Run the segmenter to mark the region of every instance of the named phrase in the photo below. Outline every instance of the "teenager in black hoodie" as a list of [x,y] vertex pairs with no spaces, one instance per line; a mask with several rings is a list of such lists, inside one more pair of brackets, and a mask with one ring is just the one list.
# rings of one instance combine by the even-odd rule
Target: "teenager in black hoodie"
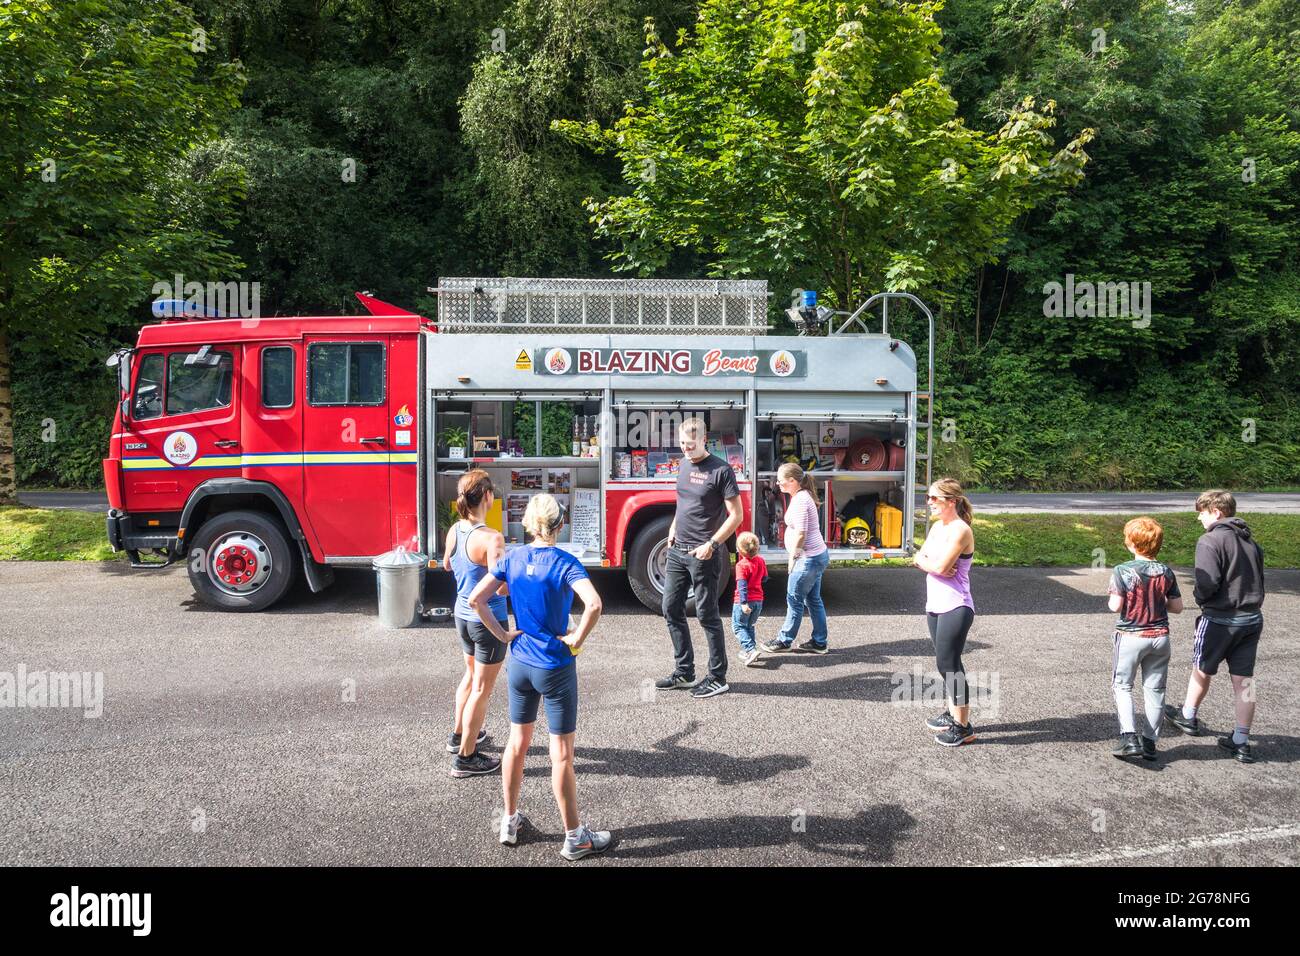
[[1226,661],[1233,686],[1236,727],[1232,736],[1220,738],[1218,743],[1242,763],[1255,762],[1248,737],[1255,710],[1254,671],[1257,648],[1263,625],[1261,608],[1264,597],[1263,554],[1244,521],[1236,517],[1236,499],[1227,491],[1215,490],[1202,493],[1194,505],[1205,531],[1196,547],[1194,597],[1202,612],[1196,621],[1192,671],[1183,708],[1165,705],[1166,718],[1188,734],[1196,737],[1205,733],[1196,715],[1220,663]]

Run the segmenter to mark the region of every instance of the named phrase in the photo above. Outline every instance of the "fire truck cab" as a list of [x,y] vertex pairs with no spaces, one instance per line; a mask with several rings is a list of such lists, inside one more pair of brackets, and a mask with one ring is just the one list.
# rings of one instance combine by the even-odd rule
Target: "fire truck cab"
[[784,564],[780,518],[785,503],[773,479],[781,461],[799,461],[815,475],[832,562],[910,553],[916,464],[929,459],[929,392],[919,393],[914,352],[888,333],[887,298],[881,332],[864,331],[867,303],[828,335],[768,336],[765,282],[695,280],[442,279],[437,323],[362,296],[372,315],[168,321],[142,328],[136,347],[116,355],[122,392],[105,466],[108,541],[141,569],[163,568],[184,557],[196,596],[218,609],[258,611],[279,600],[300,572],[313,592],[328,587],[336,566],[362,566],[399,544],[439,559],[459,478],[470,467],[488,470],[498,494],[487,522],[504,533],[508,548],[526,543],[520,522],[531,493],[554,493],[568,514],[559,542],[589,567],[626,568],[634,592],[649,608],[659,608],[677,468],[676,426],[689,416],[705,420],[710,450],[732,464],[741,493],[745,530],[753,530],[769,563]]

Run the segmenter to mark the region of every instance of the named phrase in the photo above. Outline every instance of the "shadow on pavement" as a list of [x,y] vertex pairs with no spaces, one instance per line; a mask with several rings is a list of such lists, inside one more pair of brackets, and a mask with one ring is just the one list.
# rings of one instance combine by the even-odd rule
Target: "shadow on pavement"
[[[578,776],[603,775],[642,778],[711,777],[719,785],[732,785],[767,780],[789,770],[804,769],[812,764],[808,757],[801,755],[769,755],[758,757],[739,757],[698,748],[680,746],[681,742],[698,730],[700,724],[692,719],[683,730],[657,741],[648,749],[588,747],[577,745],[575,768]],[[542,764],[525,767],[525,776],[550,776],[549,761]],[[546,748],[531,746],[528,757],[547,754]]]
[[[845,818],[810,814],[799,820],[794,811],[785,815],[757,815],[679,820],[620,827],[614,831],[615,842],[607,854],[612,859],[655,859],[702,851],[751,850],[764,847],[788,847],[868,863],[887,863],[894,859],[896,844],[916,828],[917,820],[898,804],[881,804]],[[561,841],[564,834],[525,830],[521,832],[520,843]]]

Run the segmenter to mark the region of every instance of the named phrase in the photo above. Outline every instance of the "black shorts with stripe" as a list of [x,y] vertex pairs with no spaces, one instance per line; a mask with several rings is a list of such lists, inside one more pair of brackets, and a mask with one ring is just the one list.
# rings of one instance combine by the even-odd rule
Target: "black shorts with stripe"
[[1220,663],[1227,661],[1229,674],[1242,677],[1253,677],[1259,640],[1262,633],[1263,622],[1244,625],[1233,625],[1210,621],[1202,615],[1197,617],[1192,663],[1195,668],[1208,675],[1217,674]]

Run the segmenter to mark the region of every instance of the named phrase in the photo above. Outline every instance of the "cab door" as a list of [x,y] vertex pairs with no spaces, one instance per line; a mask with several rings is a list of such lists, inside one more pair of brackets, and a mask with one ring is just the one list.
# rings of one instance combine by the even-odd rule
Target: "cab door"
[[238,347],[216,345],[149,350],[139,353],[128,421],[123,425],[121,442],[125,509],[147,525],[154,521],[161,527],[174,526],[174,513],[181,511],[194,488],[207,479],[240,475],[241,461],[238,376],[240,368]]
[[304,496],[307,517],[328,560],[343,561],[374,556],[391,548],[390,487],[389,335],[363,335],[305,335],[306,369],[303,433]]

